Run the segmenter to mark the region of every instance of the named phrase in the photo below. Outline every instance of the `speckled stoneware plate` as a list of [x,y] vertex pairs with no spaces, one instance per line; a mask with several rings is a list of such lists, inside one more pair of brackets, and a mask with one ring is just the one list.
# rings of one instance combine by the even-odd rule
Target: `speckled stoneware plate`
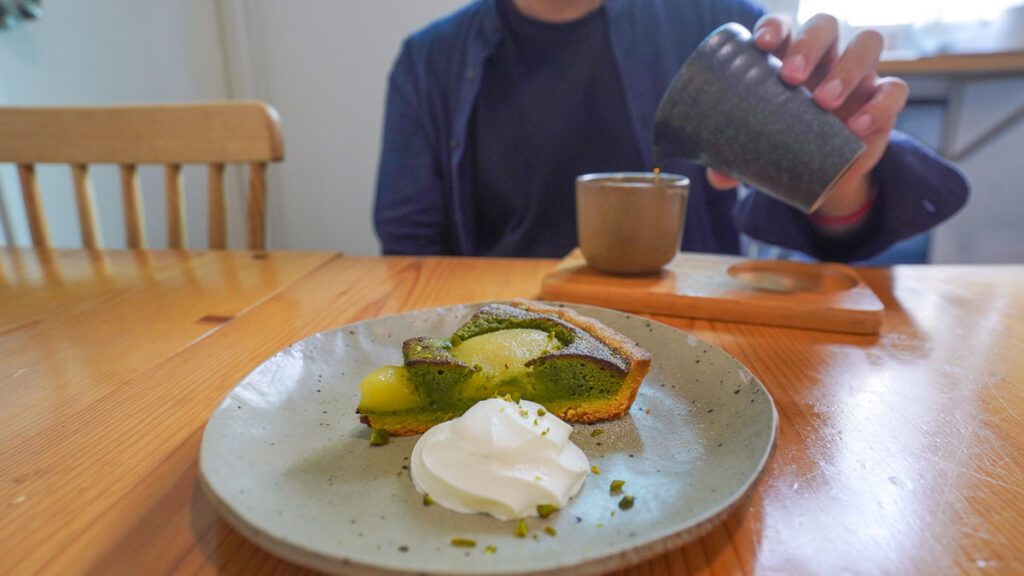
[[[417,438],[395,438],[386,446],[370,447],[368,430],[355,416],[361,378],[380,365],[401,363],[400,342],[412,336],[447,337],[482,304],[423,310],[359,322],[309,337],[270,357],[246,377],[226,397],[208,421],[200,452],[200,481],[222,516],[244,535],[272,553],[307,567],[340,574],[592,574],[627,566],[701,535],[751,491],[772,452],[778,413],[766,389],[745,367],[721,350],[672,327],[629,314],[583,305],[570,306],[630,336],[653,355],[652,367],[629,414],[616,421],[576,426],[572,437],[601,472],[589,476],[581,492],[561,511],[546,519],[528,519],[529,537],[514,536],[515,522],[452,512],[435,505],[425,507],[408,474],[407,462]],[[612,479],[626,480],[624,492],[635,496],[635,505],[625,512],[617,507],[621,496],[608,493]],[[476,548],[451,547],[452,537],[476,540]],[[544,531],[545,525],[555,528],[557,536]]]

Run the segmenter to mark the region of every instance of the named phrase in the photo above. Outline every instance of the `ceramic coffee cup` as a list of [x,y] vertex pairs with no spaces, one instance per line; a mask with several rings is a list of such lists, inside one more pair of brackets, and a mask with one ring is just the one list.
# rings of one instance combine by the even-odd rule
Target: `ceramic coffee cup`
[[824,201],[837,182],[866,147],[836,116],[817,105],[806,87],[787,85],[779,76],[780,60],[756,47],[749,31],[738,24],[730,23],[720,27],[707,37],[684,64],[663,96],[656,114],[654,132],[654,155],[658,163],[669,157],[679,157],[711,167],[805,212],[812,212]]
[[612,274],[635,275],[655,273],[672,260],[679,251],[684,225],[690,181],[682,175],[635,172],[587,174],[576,178],[576,209],[579,246],[588,266],[598,271]]

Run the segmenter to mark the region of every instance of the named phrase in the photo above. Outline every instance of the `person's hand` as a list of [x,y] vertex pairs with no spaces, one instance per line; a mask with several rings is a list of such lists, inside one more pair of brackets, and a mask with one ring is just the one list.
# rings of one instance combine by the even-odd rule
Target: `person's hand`
[[[754,42],[760,49],[774,54],[782,60],[781,79],[792,85],[804,85],[812,92],[815,102],[841,119],[867,146],[866,150],[842,178],[829,198],[815,213],[819,222],[834,221],[836,225],[820,224],[826,231],[841,233],[860,224],[856,219],[851,221],[845,217],[856,213],[871,200],[874,191],[869,174],[877,164],[886,148],[890,132],[906,102],[908,91],[906,83],[897,78],[878,78],[876,68],[883,46],[882,36],[874,30],[862,31],[856,35],[842,54],[838,53],[839,27],[837,20],[829,15],[820,14],[812,17],[794,36],[790,19],[783,15],[766,15],[759,20],[754,29]],[[735,187],[739,182],[709,168],[707,176],[712,186],[722,189]]]

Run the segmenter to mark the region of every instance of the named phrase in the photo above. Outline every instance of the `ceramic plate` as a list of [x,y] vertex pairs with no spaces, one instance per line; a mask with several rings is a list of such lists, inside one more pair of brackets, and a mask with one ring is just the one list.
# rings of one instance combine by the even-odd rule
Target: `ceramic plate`
[[[361,378],[380,365],[401,363],[400,342],[414,336],[447,337],[482,304],[409,312],[356,323],[309,337],[268,358],[233,389],[210,418],[202,440],[199,478],[220,513],[240,532],[270,552],[297,563],[323,571],[344,574],[593,574],[629,565],[699,536],[725,515],[752,488],[772,451],[778,416],[768,392],[746,368],[724,352],[682,331],[641,317],[583,305],[570,306],[626,334],[653,354],[652,367],[629,414],[617,421],[575,426],[572,437],[598,469],[566,508],[547,519],[529,518],[527,538],[514,536],[516,522],[451,512],[436,505],[424,506],[406,470],[416,438],[393,438],[387,446],[370,447],[368,430],[355,415]],[[624,512],[608,489],[613,478],[627,481],[623,491],[634,496],[634,506]],[[476,548],[452,547],[453,537],[476,540]],[[543,530],[546,525],[556,529],[554,537]]]

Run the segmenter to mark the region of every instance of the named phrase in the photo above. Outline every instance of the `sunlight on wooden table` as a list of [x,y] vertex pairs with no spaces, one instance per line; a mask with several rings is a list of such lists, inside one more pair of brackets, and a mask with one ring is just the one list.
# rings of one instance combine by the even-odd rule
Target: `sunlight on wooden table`
[[[298,574],[306,570],[262,552],[218,517],[196,484],[198,451],[204,424],[225,394],[252,369],[275,352],[311,334],[367,318],[428,307],[539,295],[540,281],[557,263],[552,260],[385,257],[346,257],[330,252],[131,252],[37,251],[0,247],[0,507],[0,566],[14,574],[51,573]],[[751,499],[703,538],[615,574],[628,576],[698,574],[942,574],[1011,573],[1024,571],[1024,271],[1024,266],[909,267],[858,270],[886,306],[880,335],[864,336],[659,316],[654,317],[724,349],[752,370],[771,393],[781,416],[776,451]]]

